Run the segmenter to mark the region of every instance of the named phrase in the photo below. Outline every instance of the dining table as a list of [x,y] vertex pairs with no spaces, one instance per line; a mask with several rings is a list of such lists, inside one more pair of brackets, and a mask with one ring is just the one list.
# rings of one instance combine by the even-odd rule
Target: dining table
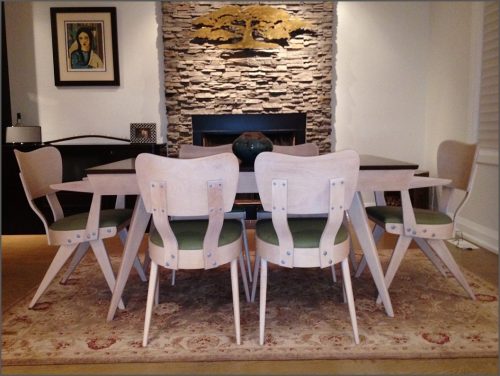
[[[374,300],[379,296],[388,316],[393,318],[394,312],[384,277],[383,271],[369,221],[366,212],[361,192],[373,192],[394,191],[407,189],[411,186],[416,187],[432,186],[432,178],[425,178],[413,176],[418,168],[418,164],[371,155],[361,154],[360,159],[360,168],[357,189],[348,212],[348,216],[359,243],[375,284],[378,294],[374,294]],[[108,321],[113,320],[122,297],[132,267],[148,225],[151,216],[147,211],[141,198],[135,171],[135,158],[123,160],[93,167],[86,169],[86,190],[92,190],[88,187],[99,186],[102,194],[117,195],[137,195],[136,200],[112,297],[107,316]],[[240,172],[237,193],[258,193],[254,172],[245,169]],[[53,188],[60,190],[73,190],[78,189],[78,183],[70,182],[53,185]]]

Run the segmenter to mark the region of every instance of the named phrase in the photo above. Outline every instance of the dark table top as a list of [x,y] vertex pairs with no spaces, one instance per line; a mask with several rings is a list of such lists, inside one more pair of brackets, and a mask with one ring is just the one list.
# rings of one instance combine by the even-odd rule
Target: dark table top
[[[379,170],[418,169],[418,164],[370,155],[360,155],[360,170]],[[107,164],[97,166],[86,169],[87,174],[122,173],[135,173],[135,157]],[[251,169],[245,169],[244,171],[251,171]]]
[[419,166],[418,164],[397,160],[371,155],[364,154],[360,154],[360,170],[385,170],[389,169],[393,170],[402,169],[412,169],[416,170]]

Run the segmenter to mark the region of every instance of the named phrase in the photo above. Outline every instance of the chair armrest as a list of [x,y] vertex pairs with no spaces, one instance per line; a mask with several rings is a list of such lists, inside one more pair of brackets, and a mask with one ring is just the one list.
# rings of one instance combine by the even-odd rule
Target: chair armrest
[[56,191],[67,191],[80,192],[93,193],[93,189],[89,181],[87,180],[83,180],[79,181],[66,182],[62,183],[52,184],[49,186]]
[[416,227],[416,220],[413,208],[408,190],[401,190],[401,203],[403,218],[403,234],[409,235],[415,231]]
[[450,179],[437,178],[431,177],[427,177],[413,176],[410,182],[410,184],[409,188],[412,189],[417,188],[421,188],[446,185],[450,184],[453,181]]

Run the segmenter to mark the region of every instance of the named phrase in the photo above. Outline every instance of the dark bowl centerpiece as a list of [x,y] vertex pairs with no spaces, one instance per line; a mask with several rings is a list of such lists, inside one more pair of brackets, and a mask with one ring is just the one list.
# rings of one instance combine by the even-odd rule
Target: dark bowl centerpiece
[[273,151],[273,145],[270,139],[260,132],[243,132],[238,138],[234,140],[232,147],[233,153],[242,161],[242,165],[247,167],[252,166],[258,154],[262,152],[269,151]]

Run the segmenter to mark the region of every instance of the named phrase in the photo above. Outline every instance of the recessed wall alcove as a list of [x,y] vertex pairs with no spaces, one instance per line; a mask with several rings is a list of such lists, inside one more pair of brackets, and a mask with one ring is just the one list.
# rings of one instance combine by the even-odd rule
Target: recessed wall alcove
[[334,67],[336,22],[336,2],[326,1],[283,1],[255,2],[259,5],[267,5],[284,10],[293,17],[298,17],[309,23],[311,29],[306,32],[294,33],[276,49],[256,50],[229,50],[220,48],[217,43],[194,41],[192,37],[194,31],[193,20],[230,4],[245,7],[254,3],[246,2],[169,2],[162,2],[166,110],[168,119],[167,138],[169,156],[177,156],[179,144],[193,143],[192,117],[199,115],[264,114],[284,114],[301,113],[306,115],[305,142],[315,142],[319,147],[321,153],[331,152],[332,148],[332,84],[335,79]]

